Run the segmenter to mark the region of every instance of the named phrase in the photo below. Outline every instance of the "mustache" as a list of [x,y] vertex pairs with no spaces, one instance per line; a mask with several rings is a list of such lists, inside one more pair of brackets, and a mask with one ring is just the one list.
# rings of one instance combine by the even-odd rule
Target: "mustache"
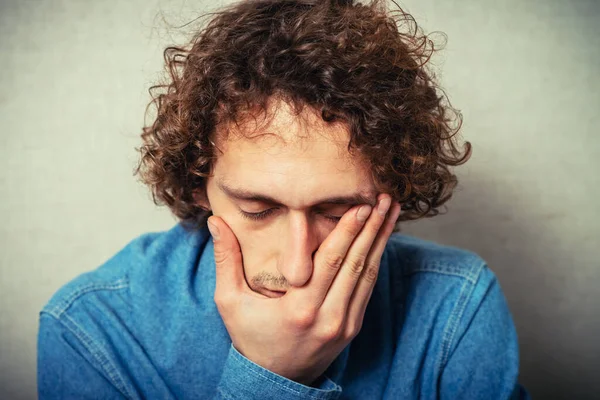
[[289,284],[285,278],[280,275],[278,276],[265,271],[261,271],[252,277],[251,280],[252,284],[256,286],[268,287],[272,290],[287,290]]

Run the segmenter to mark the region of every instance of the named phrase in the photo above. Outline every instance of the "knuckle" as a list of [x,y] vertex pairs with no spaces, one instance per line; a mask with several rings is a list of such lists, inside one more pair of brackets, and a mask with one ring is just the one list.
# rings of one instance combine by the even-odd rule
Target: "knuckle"
[[325,260],[324,258],[325,265],[332,269],[337,270],[339,269],[343,261],[344,257],[344,256],[338,253],[336,253],[330,252],[325,255]]
[[316,312],[309,308],[303,308],[290,315],[290,321],[292,325],[299,329],[304,330],[312,327],[315,322],[316,318]]
[[348,260],[349,271],[354,275],[356,276],[360,276],[364,268],[365,264],[366,256],[362,255],[364,254],[360,254]]
[[239,262],[242,258],[241,250],[239,248],[235,249],[230,249],[218,251],[214,251],[214,259],[216,265],[222,265],[228,263],[234,262]]
[[369,283],[373,283],[377,280],[379,269],[379,263],[377,262],[368,262],[366,266],[366,269],[364,275],[364,279]]
[[320,329],[320,335],[323,341],[332,341],[337,339],[341,337],[343,332],[343,328],[342,324],[334,320],[335,321],[330,321]]
[[350,325],[345,333],[345,339],[348,340],[352,340],[357,337],[362,327],[362,323],[355,323],[357,324],[352,324]]
[[225,302],[224,296],[217,291],[215,291],[214,296],[214,301],[217,305],[218,306],[225,304],[226,300]]
[[214,301],[218,308],[223,310],[227,309],[233,304],[234,300],[233,296],[230,294],[224,293],[220,291],[215,291],[214,297]]
[[214,259],[216,264],[221,264],[227,261],[228,257],[228,252],[222,251],[214,251]]

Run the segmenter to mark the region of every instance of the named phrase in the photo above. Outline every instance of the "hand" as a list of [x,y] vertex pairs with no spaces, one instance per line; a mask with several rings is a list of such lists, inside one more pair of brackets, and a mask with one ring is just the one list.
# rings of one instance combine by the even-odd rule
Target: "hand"
[[[236,237],[225,222],[220,217],[212,216],[208,220],[218,228],[219,236],[214,242],[214,251],[216,267],[216,286],[214,300],[235,348],[248,359],[275,373],[302,384],[309,385],[322,375],[332,362],[360,331],[365,311],[376,281],[383,252],[400,211],[400,205],[394,201],[386,218],[386,206],[382,214],[374,210],[369,214],[371,207],[366,204],[368,218],[365,223],[357,218],[357,212],[361,206],[356,206],[347,211],[337,225],[315,253],[313,274],[307,284],[301,287],[290,287],[284,295],[278,298],[267,298],[251,290],[245,280],[240,247]],[[380,194],[377,205],[384,199],[392,200],[388,194]]]

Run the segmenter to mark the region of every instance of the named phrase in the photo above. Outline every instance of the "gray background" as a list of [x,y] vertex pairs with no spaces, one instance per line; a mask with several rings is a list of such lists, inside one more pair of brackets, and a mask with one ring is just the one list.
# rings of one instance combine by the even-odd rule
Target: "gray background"
[[[521,381],[536,398],[584,399],[600,392],[597,370],[600,366],[600,317],[597,308],[600,295],[598,188],[600,101],[600,4],[593,1],[422,1],[401,2],[427,32],[442,31],[449,35],[446,49],[433,59],[452,103],[464,113],[463,138],[474,143],[473,159],[457,170],[461,183],[445,215],[407,225],[406,232],[474,250],[484,257],[498,276],[513,313],[520,340],[522,363]],[[23,1],[11,0],[0,3],[0,118],[2,129],[0,136],[0,305],[0,399],[27,399],[36,397],[36,339],[38,310],[60,286],[78,274],[93,269],[142,232],[170,228],[176,221],[166,210],[154,207],[146,189],[132,176],[148,88],[161,75],[163,46],[180,40],[179,34],[168,26],[181,25],[206,10],[207,1],[161,0],[98,1],[69,0]]]

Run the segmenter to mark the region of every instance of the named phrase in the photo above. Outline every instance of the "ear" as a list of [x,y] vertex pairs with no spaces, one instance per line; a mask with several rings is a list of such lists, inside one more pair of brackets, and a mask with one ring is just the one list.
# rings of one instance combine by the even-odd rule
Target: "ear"
[[203,209],[207,211],[211,211],[210,202],[209,204],[208,198],[206,194],[206,190],[204,189],[195,189],[192,193],[193,199],[194,197],[194,202],[198,205]]

